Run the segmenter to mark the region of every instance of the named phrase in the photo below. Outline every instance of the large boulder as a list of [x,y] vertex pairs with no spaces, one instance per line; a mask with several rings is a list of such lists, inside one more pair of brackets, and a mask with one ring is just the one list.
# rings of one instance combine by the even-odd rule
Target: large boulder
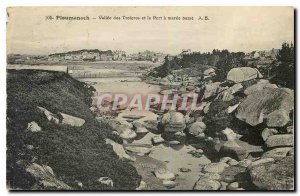
[[275,163],[273,162],[268,162],[251,167],[250,172],[251,179],[252,183],[260,189],[263,190],[293,190],[294,188],[294,161],[292,157],[287,157]]
[[279,88],[274,84],[269,83],[269,81],[264,79],[262,79],[260,80],[255,84],[246,88],[244,91],[244,94],[248,95],[253,93],[253,92],[262,90],[266,88]]
[[291,113],[289,112],[294,109],[294,94],[293,90],[285,88],[279,88],[275,89],[271,88],[266,88],[260,91],[256,91],[246,97],[246,98],[238,107],[236,111],[235,116],[239,119],[251,125],[251,126],[255,126],[261,123],[266,119],[268,115],[277,110],[285,110],[287,114]]
[[52,168],[46,165],[40,165],[36,163],[32,163],[26,167],[26,172],[28,172],[34,178],[35,178],[38,183],[39,184],[34,185],[33,191],[35,189],[48,189],[69,190],[72,188],[60,180],[58,180],[53,171]]
[[229,71],[227,75],[227,80],[232,82],[239,83],[250,80],[258,78],[262,78],[262,75],[257,69],[249,67],[237,67],[239,68],[234,68]]
[[293,146],[294,144],[294,138],[293,134],[280,134],[276,135],[273,135],[267,138],[266,142],[265,143],[268,148],[279,147],[289,146]]
[[171,133],[181,132],[186,128],[185,119],[184,115],[181,113],[173,111],[172,111],[163,115],[162,119],[162,123],[165,132],[173,132]]

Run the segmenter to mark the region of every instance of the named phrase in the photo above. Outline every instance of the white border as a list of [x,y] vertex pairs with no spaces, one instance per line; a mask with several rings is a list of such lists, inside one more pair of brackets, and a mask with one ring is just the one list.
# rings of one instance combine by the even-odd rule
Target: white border
[[[33,0],[7,0],[5,1],[1,1],[0,6],[1,10],[0,29],[0,58],[1,62],[0,79],[1,79],[0,86],[1,97],[0,114],[1,123],[0,124],[1,136],[0,145],[1,143],[0,152],[1,152],[0,161],[2,164],[0,175],[1,175],[0,182],[0,191],[1,195],[16,194],[14,193],[9,193],[6,189],[6,143],[6,92],[6,21],[6,7],[15,6],[292,6],[299,10],[299,0],[250,0],[246,1],[238,0],[197,0],[171,0],[173,1],[153,0],[144,1],[138,0],[104,0],[100,1],[92,0],[39,0],[41,1]],[[100,192],[96,194],[108,194],[112,195],[119,194],[137,194],[131,192],[123,193],[106,193]],[[62,195],[65,193],[58,192],[54,192],[50,194]],[[174,192],[169,192],[169,194],[184,194],[186,193]],[[208,193],[199,192],[195,194],[203,195]],[[262,195],[267,193],[265,192],[261,193],[254,193],[257,195]],[[161,195],[167,193],[161,193],[153,192],[156,194]],[[79,195],[84,195],[90,193],[81,193],[80,191]],[[299,50],[297,50],[297,58],[299,58]],[[297,75],[299,75],[299,67],[297,70]],[[42,195],[42,193],[40,192],[35,195]],[[299,122],[299,116],[297,116],[297,122]],[[298,16],[296,22],[299,24]],[[297,37],[299,37],[299,30],[297,33]],[[299,190],[299,183],[297,183],[297,187]],[[296,86],[299,87],[299,80]],[[297,163],[299,163],[299,155],[298,157]],[[210,194],[220,194],[215,192]],[[299,98],[297,102],[299,106]],[[297,173],[297,177],[299,177],[299,173]],[[298,178],[296,182],[300,182]],[[298,92],[298,87],[295,91]],[[298,166],[296,171],[299,171]],[[136,193],[140,195],[140,192]],[[220,193],[224,195],[224,192]]]

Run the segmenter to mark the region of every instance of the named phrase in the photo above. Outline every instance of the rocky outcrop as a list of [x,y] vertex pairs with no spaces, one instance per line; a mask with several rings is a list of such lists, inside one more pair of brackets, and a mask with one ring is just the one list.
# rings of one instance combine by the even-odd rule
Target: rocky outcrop
[[67,190],[71,190],[71,187],[59,180],[58,180],[53,171],[52,168],[46,165],[40,165],[36,163],[33,163],[28,166],[27,165],[26,171],[32,175],[36,180],[37,182],[33,187],[32,189],[40,189],[40,188],[44,189],[48,189]]
[[234,68],[229,71],[227,75],[227,80],[232,82],[239,83],[250,80],[258,78],[262,78],[262,75],[257,69],[249,67],[237,67],[239,68]]
[[263,90],[257,91],[247,96],[245,100],[240,104],[236,111],[235,116],[239,119],[251,125],[251,126],[255,126],[263,122],[266,117],[273,112],[277,110],[285,110],[288,115],[292,109],[293,111],[294,105],[294,93],[292,90],[285,88],[279,88],[275,89],[271,88],[266,88]]

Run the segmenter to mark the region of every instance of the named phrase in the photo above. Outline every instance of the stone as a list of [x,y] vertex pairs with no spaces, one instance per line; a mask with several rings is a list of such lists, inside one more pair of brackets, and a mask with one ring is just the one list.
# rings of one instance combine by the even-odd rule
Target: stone
[[44,113],[44,114],[48,120],[48,121],[53,122],[56,124],[59,124],[60,123],[58,118],[54,116],[55,115],[46,109],[42,107],[37,106],[37,107],[40,111]]
[[118,132],[120,137],[127,140],[131,140],[137,137],[137,136],[136,132],[135,132],[127,126],[125,125],[121,125],[117,127],[116,130]]
[[221,178],[220,174],[216,173],[214,173],[208,172],[210,173],[205,173],[203,176],[203,177],[208,178],[210,179],[219,181]]
[[185,119],[184,115],[181,113],[173,111],[172,111],[163,115],[162,120],[162,122],[161,120],[165,132],[181,132],[186,128]]
[[148,155],[151,151],[150,149],[146,147],[134,146],[125,146],[125,149],[130,152],[136,153],[140,155]]
[[205,76],[214,76],[215,74],[215,69],[211,68],[206,69],[203,73],[204,75]]
[[261,157],[262,158],[272,158],[276,160],[276,159],[280,159],[287,156],[289,152],[294,148],[291,147],[283,147],[279,148],[276,148],[268,151],[264,153]]
[[61,120],[60,121],[61,124],[73,126],[78,127],[80,127],[84,125],[85,121],[84,119],[73,116],[67,114],[61,113],[58,114],[58,115]]
[[268,80],[262,79],[260,80],[255,84],[246,88],[244,92],[245,95],[248,95],[254,93],[255,91],[259,91],[264,89],[267,88],[279,88],[274,84],[270,84]]
[[137,128],[135,131],[137,134],[145,134],[149,132],[147,129],[148,128],[142,127]]
[[174,141],[168,141],[168,144],[171,145],[178,145],[182,142],[176,141],[172,140]]
[[239,162],[238,161],[234,159],[231,159],[226,163],[231,166],[235,166],[239,164]]
[[233,158],[229,157],[222,157],[220,160],[220,162],[226,163]]
[[221,131],[221,132],[223,136],[225,141],[234,140],[235,140],[237,136],[235,132],[231,129],[229,128],[227,128]]
[[227,156],[232,158],[234,159],[241,160],[247,157],[249,153],[247,150],[239,145],[238,144],[235,140],[228,140],[222,145],[220,149],[219,154],[222,157]]
[[294,141],[293,134],[279,134],[277,135],[273,135],[267,138],[266,142],[265,143],[268,148],[279,147],[288,146],[292,146],[294,145]]
[[200,134],[204,133],[204,132],[206,128],[206,127],[205,123],[201,122],[194,122],[189,128],[188,133],[192,135],[193,136],[198,137],[199,135],[201,136]]
[[197,184],[195,184],[193,189],[196,190],[219,190],[221,187],[220,181],[219,183],[218,181],[207,178],[203,178],[199,177],[201,178],[195,183]]
[[239,188],[239,183],[237,182],[233,182],[231,183],[227,186],[228,191],[229,190],[234,190],[238,188]]
[[31,150],[35,149],[34,148],[34,146],[32,145],[26,145],[26,149]]
[[248,167],[252,164],[252,161],[248,159],[244,159],[238,162],[240,163],[238,164],[239,166],[247,168]]
[[113,187],[113,180],[111,178],[107,177],[100,177],[97,181],[98,183],[103,184],[107,186]]
[[248,169],[252,169],[250,168],[257,166],[261,164],[269,163],[273,163],[276,161],[272,158],[262,158],[260,159],[255,161],[251,163],[248,167]]
[[113,150],[119,158],[119,159],[127,161],[132,161],[132,162],[136,161],[136,158],[134,157],[129,156],[126,152],[122,145],[119,144],[109,139],[105,139],[107,145],[108,144],[112,146],[113,148]]
[[252,183],[259,189],[262,190],[294,190],[294,159],[291,157],[286,157],[279,161],[275,162],[268,162],[257,165],[252,167],[249,172],[250,174]]
[[178,170],[181,172],[186,173],[191,171],[191,169],[183,167]]
[[240,104],[241,103],[238,103],[232,106],[229,106],[227,109],[227,113],[229,114],[233,112],[237,109]]
[[31,121],[33,122],[28,123],[27,128],[26,130],[32,132],[38,132],[42,131],[42,129],[35,121]]
[[158,179],[163,180],[175,180],[176,177],[175,176],[173,173],[164,168],[156,168],[154,172],[155,175]]
[[243,121],[247,123],[252,126],[255,126],[263,122],[266,117],[274,111],[279,110],[285,110],[288,115],[294,108],[294,91],[290,89],[286,88],[266,88],[259,91],[255,91],[255,92],[247,96],[237,109],[235,115],[238,119]]
[[163,186],[167,187],[168,188],[173,188],[178,184],[176,182],[169,180],[163,180]]
[[272,136],[273,135],[278,134],[278,131],[275,129],[273,129],[265,128],[262,132],[261,134],[264,141],[266,141],[268,137]]
[[71,190],[71,187],[63,182],[59,180],[58,180],[51,167],[50,167],[46,165],[40,165],[36,163],[32,163],[28,165],[25,170],[29,174],[35,179],[36,183],[33,187],[41,187],[37,189],[47,189],[66,190]]
[[237,68],[233,68],[228,72],[227,76],[227,80],[235,83],[239,83],[250,80],[258,78],[262,78],[262,75],[257,69],[249,67],[239,67]]
[[187,86],[186,89],[188,91],[192,91],[196,88],[193,86]]
[[151,140],[153,145],[156,145],[164,143],[166,141],[160,136],[154,136]]
[[190,154],[194,157],[199,158],[203,156],[204,152],[202,149],[195,149],[197,150],[192,150],[187,153]]
[[216,82],[214,83],[207,84],[206,83],[205,88],[204,94],[202,99],[204,100],[217,95],[217,92],[221,83],[220,82]]
[[142,181],[141,180],[139,187],[136,188],[136,190],[147,190],[147,186],[146,182]]
[[217,162],[219,163],[211,163],[205,166],[203,169],[204,172],[216,173],[221,174],[227,166],[228,168],[229,166],[229,165],[225,163],[221,162]]
[[293,134],[294,132],[294,126],[288,126],[286,130],[287,133],[289,134]]
[[203,109],[204,114],[207,114],[209,110],[211,103],[212,102],[206,102]]
[[222,90],[222,88],[217,90],[220,92],[217,97],[217,99],[220,99],[224,101],[229,101],[233,99],[234,99],[234,94],[240,91],[242,91],[240,90],[244,88],[243,87],[241,83],[237,83],[239,84],[236,84],[230,87],[225,88],[227,89]]
[[211,160],[209,159],[204,155],[202,156],[201,157],[197,159],[198,164],[200,165],[198,166],[203,166],[207,165],[211,163]]
[[289,115],[285,110],[281,109],[277,110],[276,110],[269,114],[266,118],[266,123],[268,127],[284,127],[290,120]]
[[161,130],[159,130],[159,123],[161,123],[157,120],[147,120],[143,123],[145,127],[146,128],[148,128],[146,129],[156,134],[162,133],[161,132]]

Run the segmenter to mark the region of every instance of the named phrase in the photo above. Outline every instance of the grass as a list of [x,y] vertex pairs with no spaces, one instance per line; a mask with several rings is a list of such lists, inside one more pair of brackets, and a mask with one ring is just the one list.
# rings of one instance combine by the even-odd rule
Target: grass
[[[129,190],[135,189],[138,185],[140,181],[140,177],[134,167],[128,163],[121,161],[113,151],[111,146],[106,145],[104,139],[109,138],[121,143],[120,138],[111,134],[111,130],[104,124],[100,124],[95,120],[93,115],[89,108],[91,104],[91,96],[93,92],[93,88],[85,85],[85,84],[74,79],[65,73],[60,72],[35,70],[9,70],[7,73],[7,182],[13,189],[17,188],[22,189],[31,189],[33,185],[38,183],[36,179],[29,175],[25,170],[26,164],[34,162],[41,164],[49,165],[54,171],[58,178],[73,188],[78,189],[75,181],[79,181],[83,183],[82,189],[91,190],[111,189],[110,187],[97,183],[97,179],[101,177],[110,177],[114,183],[113,189],[118,190],[124,189]],[[86,123],[81,127],[73,127],[65,125],[57,125],[48,121],[43,114],[40,113],[36,106],[40,106],[46,108],[53,113],[62,112],[85,119]],[[32,121],[35,121],[42,127],[43,131],[36,133],[26,132],[27,124]],[[31,150],[26,149],[25,145],[33,145],[35,149]],[[25,164],[19,165],[20,160]]]

